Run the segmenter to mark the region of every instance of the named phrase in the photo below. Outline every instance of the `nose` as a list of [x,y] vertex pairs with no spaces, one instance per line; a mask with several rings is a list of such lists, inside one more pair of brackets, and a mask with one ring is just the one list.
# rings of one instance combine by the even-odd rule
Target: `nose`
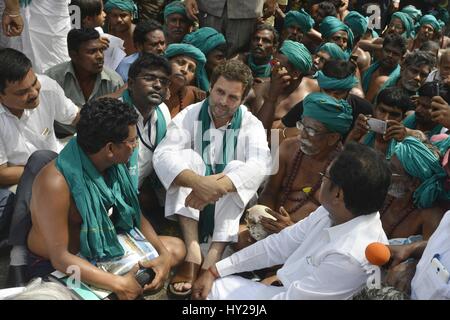
[[165,46],[166,45],[160,44],[157,46],[157,49],[158,53],[162,54],[164,52]]

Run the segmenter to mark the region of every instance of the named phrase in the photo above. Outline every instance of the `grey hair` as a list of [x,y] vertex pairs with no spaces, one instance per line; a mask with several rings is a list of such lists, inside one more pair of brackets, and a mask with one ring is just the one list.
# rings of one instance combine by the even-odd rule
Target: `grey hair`
[[27,285],[24,291],[16,295],[7,298],[7,300],[72,300],[72,296],[70,292],[66,287],[61,284],[53,282],[45,282],[40,278],[36,278]]
[[431,68],[435,65],[436,61],[436,59],[431,53],[418,50],[420,51],[415,51],[407,55],[404,60],[404,66],[407,67],[414,65],[415,66],[427,65]]

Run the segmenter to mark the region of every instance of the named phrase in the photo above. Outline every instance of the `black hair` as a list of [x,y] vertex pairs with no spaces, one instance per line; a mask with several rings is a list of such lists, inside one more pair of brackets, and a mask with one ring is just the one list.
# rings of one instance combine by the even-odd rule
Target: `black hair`
[[337,11],[336,6],[331,2],[327,1],[323,1],[318,4],[318,9],[322,11],[325,15],[325,17],[328,16],[332,16],[336,17],[337,15]]
[[381,209],[386,197],[391,180],[391,172],[384,155],[372,148],[355,142],[350,142],[345,145],[344,149],[333,162],[329,171],[330,179],[334,185],[338,186],[343,189],[345,207],[355,216],[371,214]]
[[31,60],[27,58],[26,55],[19,51],[9,48],[0,49],[0,92],[4,94],[7,84],[7,82],[15,82],[23,80],[28,73],[32,66]]
[[97,152],[109,142],[118,143],[122,142],[128,137],[129,131],[128,126],[137,124],[138,118],[138,114],[132,106],[113,98],[102,98],[88,102],[84,105],[80,112],[80,119],[76,126],[77,130],[77,142],[85,153],[89,154],[93,154]]
[[278,46],[279,39],[279,35],[277,31],[273,26],[266,24],[257,24],[254,30],[253,35],[254,35],[259,31],[267,30],[273,33],[274,38],[273,41],[274,46]]
[[391,45],[392,47],[396,47],[400,48],[401,52],[402,56],[403,55],[405,54],[407,50],[407,46],[406,39],[401,36],[402,35],[394,34],[387,34],[384,38],[383,43],[383,47],[388,46],[386,45]]
[[250,69],[247,65],[242,62],[238,60],[227,60],[227,61],[217,66],[214,70],[211,77],[211,88],[213,88],[217,80],[222,76],[226,79],[230,81],[237,81],[242,83],[244,87],[244,91],[242,97],[243,100],[247,95],[252,87],[253,83],[253,78],[252,73]]
[[217,46],[208,53],[208,54],[215,50],[219,50],[221,52],[226,56],[227,51],[228,47],[226,43],[223,43]]
[[98,31],[92,28],[84,28],[80,29],[74,29],[70,30],[67,36],[68,52],[73,51],[78,52],[79,49],[82,44],[83,43],[91,40],[95,40],[100,38],[100,35]]
[[420,51],[433,52],[440,49],[440,44],[436,41],[430,40],[423,42],[419,49]]
[[133,40],[134,44],[139,44],[143,45],[145,43],[146,39],[146,35],[150,32],[152,32],[158,30],[163,31],[163,27],[162,26],[158,21],[151,19],[147,20],[143,20],[141,21],[137,24],[133,33]]
[[377,97],[377,103],[382,103],[390,107],[401,109],[404,114],[406,111],[414,109],[414,105],[410,97],[405,92],[403,89],[396,87],[389,87],[380,91]]
[[323,68],[322,67],[322,72],[328,77],[339,79],[343,79],[346,78],[355,73],[356,69],[356,68],[355,64],[349,61],[347,61],[339,59],[333,59],[325,62]]
[[406,56],[404,60],[403,66],[405,67],[426,65],[432,68],[434,67],[436,63],[436,59],[434,55],[429,52],[421,51],[414,51]]
[[81,17],[81,21],[82,21],[87,17],[92,17],[97,16],[101,13],[103,9],[103,5],[102,0],[72,0],[70,4],[70,5],[74,5],[79,7],[80,9]]
[[450,90],[449,86],[441,82],[437,81],[433,81],[431,82],[427,82],[425,83],[419,88],[418,93],[419,96],[428,97],[432,97],[437,95],[437,85],[439,88],[439,96],[440,96],[448,103],[450,103]]
[[151,53],[142,53],[138,59],[131,65],[128,74],[128,78],[135,79],[140,73],[144,69],[153,69],[158,70],[162,69],[169,77],[172,72],[172,68],[170,63],[167,58],[162,56]]

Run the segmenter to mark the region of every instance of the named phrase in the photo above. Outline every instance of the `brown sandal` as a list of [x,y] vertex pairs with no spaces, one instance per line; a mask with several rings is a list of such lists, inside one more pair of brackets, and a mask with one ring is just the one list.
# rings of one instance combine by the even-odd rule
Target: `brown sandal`
[[168,286],[167,293],[168,297],[175,300],[185,300],[190,298],[192,292],[192,288],[185,291],[179,291],[175,289],[173,285],[177,283],[189,283],[193,284],[197,277],[200,268],[200,264],[184,261],[178,268],[176,274],[171,280]]

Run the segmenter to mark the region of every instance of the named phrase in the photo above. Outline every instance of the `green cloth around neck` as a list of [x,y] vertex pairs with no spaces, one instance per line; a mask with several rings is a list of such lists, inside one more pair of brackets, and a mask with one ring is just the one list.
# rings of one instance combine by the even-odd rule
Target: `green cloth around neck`
[[[140,216],[140,209],[137,194],[126,166],[122,164],[116,164],[107,169],[106,173],[108,182],[104,178],[78,144],[75,136],[68,143],[56,159],[56,168],[64,175],[77,208],[82,220],[80,235],[80,252],[82,256],[90,260],[107,260],[123,256],[124,251],[117,238],[117,230],[126,232],[135,227],[140,228],[141,223]],[[115,226],[108,216],[108,210],[114,206],[114,214]]]
[[[416,125],[417,126],[415,113],[413,113],[403,120],[403,123],[406,128],[412,129],[416,129]],[[443,127],[442,125],[438,124],[433,128],[433,129],[425,133],[429,139],[434,135],[438,134],[442,131]]]
[[342,135],[346,135],[350,129],[353,119],[352,108],[347,101],[342,99],[338,100],[326,94],[317,92],[307,95],[303,102],[304,109],[303,116],[312,118],[320,122],[331,132],[336,132]]
[[350,90],[357,85],[359,81],[358,80],[354,75],[351,75],[346,78],[341,79],[333,78],[326,76],[322,71],[318,71],[317,74],[317,80],[320,88],[324,89],[345,90]]
[[417,139],[413,137],[406,137],[403,141],[398,143],[394,152],[401,163],[404,169],[410,176],[418,178],[421,182],[421,185],[414,191],[413,198],[414,205],[418,208],[429,208],[433,206],[438,199],[449,201],[450,199],[450,194],[445,189],[443,184],[447,176],[440,163],[439,159],[430,149]]
[[[201,121],[201,136],[197,137],[202,141],[201,155],[206,167],[205,176],[222,173],[229,162],[235,158],[236,154],[236,150],[239,133],[242,124],[243,114],[241,107],[237,109],[223,137],[222,144],[222,163],[214,164],[211,163],[208,151],[211,140],[211,118],[209,114],[209,97],[203,101],[198,120]],[[199,226],[199,238],[201,242],[207,242],[209,236],[213,234],[214,226],[215,204],[211,204],[206,206],[200,215]]]
[[309,32],[311,30],[315,23],[313,18],[303,9],[302,9],[298,11],[294,10],[289,11],[286,15],[284,19],[284,28],[291,27],[289,26],[295,25],[299,26],[301,30],[304,34]]
[[[363,91],[367,94],[372,76],[375,71],[380,67],[380,63],[379,62],[375,62],[367,69],[362,77],[362,85]],[[399,64],[397,64],[396,68],[391,72],[388,79],[392,79],[391,84],[395,85],[397,81],[400,76],[400,68],[401,68]],[[383,89],[389,86],[385,86],[385,84],[387,83],[383,84]]]
[[302,44],[289,40],[285,40],[282,46],[279,51],[288,58],[289,62],[294,66],[294,68],[305,74],[309,72],[313,64],[311,55],[308,49]]
[[[368,146],[370,147],[374,147],[375,143],[376,133],[372,131],[369,131],[365,136],[363,142],[363,144]],[[386,151],[386,159],[389,160],[390,160],[394,152],[397,142],[395,139],[391,139],[388,144],[388,147]]]
[[253,55],[250,53],[248,57],[248,64],[253,73],[255,77],[263,78],[267,78],[271,77],[272,67],[270,63],[270,60],[272,60],[272,56],[268,59],[267,63],[260,65],[256,65],[253,59]]

